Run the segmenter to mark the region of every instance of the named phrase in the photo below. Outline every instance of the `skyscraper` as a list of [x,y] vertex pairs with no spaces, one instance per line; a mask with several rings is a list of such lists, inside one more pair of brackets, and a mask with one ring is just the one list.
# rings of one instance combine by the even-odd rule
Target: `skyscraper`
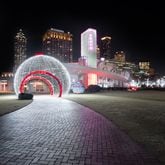
[[27,39],[22,31],[22,30],[21,28],[17,34],[16,33],[14,44],[14,67],[13,71],[15,72],[18,67],[27,57]]
[[149,70],[150,68],[150,62],[139,62],[139,69],[142,70]]
[[43,52],[47,55],[48,55],[52,56],[56,58],[62,62],[72,62],[72,34],[71,34],[68,32],[66,33],[62,30],[52,28],[48,30],[47,31],[43,37]]
[[82,57],[86,58],[87,64],[87,66],[95,68],[97,67],[97,37],[96,30],[94,29],[88,28],[90,29],[88,29],[82,33],[81,34],[81,57]]
[[102,58],[109,59],[113,58],[111,56],[111,37],[107,36],[103,37],[101,39],[100,53],[100,57]]

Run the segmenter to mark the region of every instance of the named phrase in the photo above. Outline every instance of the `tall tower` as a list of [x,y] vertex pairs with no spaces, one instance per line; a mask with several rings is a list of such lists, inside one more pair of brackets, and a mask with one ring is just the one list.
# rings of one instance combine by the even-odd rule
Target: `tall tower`
[[43,37],[43,52],[47,55],[48,55],[52,56],[56,58],[62,62],[72,62],[72,34],[68,33],[64,33],[64,31],[62,30],[52,28],[48,30],[47,31]]
[[107,36],[103,37],[101,39],[100,56],[101,58],[110,59],[111,59],[111,37]]
[[85,57],[87,61],[87,66],[95,68],[97,67],[97,36],[96,31],[97,30],[93,29],[90,28],[85,31],[86,32],[81,33],[81,57]]
[[22,31],[22,30],[21,28],[17,34],[16,33],[14,44],[14,67],[13,71],[15,72],[18,67],[27,57],[27,39]]

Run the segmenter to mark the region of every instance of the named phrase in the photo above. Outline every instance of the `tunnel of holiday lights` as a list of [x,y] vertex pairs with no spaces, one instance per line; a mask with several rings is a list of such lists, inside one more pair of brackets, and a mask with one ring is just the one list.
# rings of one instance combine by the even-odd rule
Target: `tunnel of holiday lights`
[[25,91],[25,90],[24,86],[30,81],[35,80],[39,80],[44,82],[48,87],[51,95],[55,94],[54,93],[53,85],[52,85],[50,81],[45,78],[41,76],[35,76],[31,74],[33,73],[28,74],[30,75],[25,76],[25,77],[21,83],[19,91],[22,93],[26,92]]
[[20,93],[24,92],[25,86],[26,85],[32,80],[38,80],[42,81],[48,86],[50,93],[50,94],[54,95],[56,94],[60,97],[63,95],[61,94],[66,94],[69,92],[71,84],[70,76],[69,73],[64,65],[58,60],[53,57],[44,55],[38,55],[29,58],[22,63],[18,68],[15,74],[14,79],[14,89],[17,96]]

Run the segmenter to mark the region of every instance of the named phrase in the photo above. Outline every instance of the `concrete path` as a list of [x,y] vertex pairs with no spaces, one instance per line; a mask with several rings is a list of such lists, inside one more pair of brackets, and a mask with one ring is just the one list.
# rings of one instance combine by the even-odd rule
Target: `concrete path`
[[114,124],[95,112],[85,107],[78,104],[61,98],[47,97],[41,96],[43,97],[34,97],[34,101],[29,105],[15,112],[0,117],[0,164],[3,165],[52,165],[105,165],[158,165],[158,162],[150,155],[146,153],[125,134],[118,129]]

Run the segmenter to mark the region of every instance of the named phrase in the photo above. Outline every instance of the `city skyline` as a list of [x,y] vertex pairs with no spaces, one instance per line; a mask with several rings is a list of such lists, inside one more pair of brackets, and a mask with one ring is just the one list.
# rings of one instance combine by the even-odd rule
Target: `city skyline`
[[[73,59],[76,60],[80,55],[80,43],[81,33],[89,28],[93,28],[97,30],[97,40],[104,36],[108,36],[112,37],[111,46],[113,54],[117,51],[124,51],[126,55],[126,60],[132,62],[147,61],[151,62],[151,66],[155,69],[157,73],[165,74],[164,55],[164,47],[163,43],[164,37],[164,28],[162,24],[163,18],[163,9],[159,3],[159,5],[151,4],[137,4],[131,5],[126,3],[122,4],[113,5],[108,8],[105,4],[105,10],[101,10],[102,14],[98,12],[99,8],[91,9],[91,5],[85,10],[82,9],[66,10],[66,7],[62,10],[55,10],[51,6],[47,9],[45,11],[37,9],[35,4],[32,6],[28,5],[23,8],[19,8],[19,6],[11,10],[7,9],[7,5],[1,5],[1,24],[0,31],[2,35],[1,42],[1,58],[4,59],[0,61],[0,71],[6,71],[11,70],[14,56],[14,37],[20,28],[21,28],[27,37],[28,47],[28,56],[32,56],[34,52],[41,51],[42,39],[43,36],[46,31],[51,28],[56,28],[73,34]],[[40,3],[40,7],[42,8],[45,6]]]

